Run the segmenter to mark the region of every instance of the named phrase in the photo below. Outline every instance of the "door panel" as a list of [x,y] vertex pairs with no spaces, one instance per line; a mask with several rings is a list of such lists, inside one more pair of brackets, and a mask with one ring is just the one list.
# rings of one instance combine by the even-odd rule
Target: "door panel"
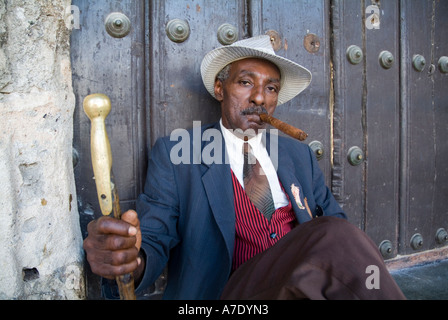
[[[425,58],[428,65],[431,59],[431,37],[427,36],[431,34],[432,26],[430,22],[432,18],[432,0],[419,1],[410,6],[406,1],[402,2],[402,9],[407,21],[418,19],[423,24],[404,23],[403,27],[408,37],[404,49],[403,47],[404,85],[403,91],[405,101],[403,105],[407,114],[406,135],[402,138],[406,139],[407,145],[405,150],[408,160],[404,176],[401,178],[407,180],[406,200],[403,204],[405,211],[402,217],[406,226],[403,236],[402,243],[403,250],[408,253],[413,252],[409,242],[413,235],[418,233],[427,239],[430,232],[430,218],[432,211],[432,199],[434,192],[434,185],[432,181],[435,173],[433,164],[435,160],[433,135],[432,130],[433,117],[432,108],[432,77],[428,76],[428,66],[421,72],[416,71],[412,64],[413,57],[418,54]],[[425,247],[430,243],[424,243]]]
[[[220,46],[217,36],[218,27],[225,23],[236,26],[240,35],[244,35],[244,1],[238,1],[159,1],[155,0],[151,2],[149,21],[151,30],[150,44],[151,77],[148,87],[150,91],[151,139],[152,144],[159,137],[168,135],[176,128],[191,128],[194,121],[200,121],[205,124],[219,120],[220,110],[218,102],[210,96],[203,85],[200,73],[200,64],[205,53],[216,47]],[[189,36],[185,41],[180,43],[174,42],[168,38],[165,29],[166,24],[173,19],[180,19],[188,22],[191,31]]]
[[[380,19],[380,29],[369,29],[370,25],[365,22],[365,87],[363,93],[365,97],[364,104],[365,111],[363,115],[365,150],[365,187],[366,193],[365,202],[365,224],[364,229],[374,242],[379,244],[384,240],[390,240],[397,248],[398,233],[396,228],[398,221],[399,185],[398,181],[399,173],[399,133],[400,123],[399,119],[400,99],[399,65],[396,60],[399,55],[399,17],[398,1],[384,1],[379,5]],[[380,54],[385,51],[389,51],[394,60],[388,69],[380,64]],[[371,2],[366,0],[364,13],[366,20],[370,16],[366,11]]]
[[[448,75],[442,73],[438,67],[438,61],[440,57],[448,55],[448,45],[445,38],[447,29],[446,15],[448,11],[448,7],[446,2],[428,0],[409,3],[405,1],[401,1],[402,17],[406,17],[402,32],[403,50],[402,54],[403,80],[402,96],[403,112],[403,162],[402,177],[403,181],[402,208],[402,247],[405,254],[441,246],[435,242],[435,235],[438,228],[447,228],[448,222],[448,216],[444,200],[448,197],[447,180],[447,167],[443,160],[448,154],[446,139],[447,135],[447,111],[448,103],[446,91],[448,87]],[[422,71],[417,71],[412,62],[415,55],[420,55],[425,58],[426,63]],[[411,245],[411,239],[415,234],[420,234],[423,241],[422,245],[416,247]]]
[[[387,257],[440,247],[435,240],[435,233],[440,228],[446,228],[448,218],[442,199],[447,196],[446,182],[441,182],[439,176],[446,176],[446,166],[442,166],[440,159],[446,155],[446,144],[440,143],[446,133],[446,95],[440,89],[446,85],[446,75],[436,68],[439,57],[446,55],[447,47],[441,36],[446,23],[442,16],[448,12],[445,4],[433,0],[416,2],[403,1],[399,4],[394,2],[378,2],[380,24],[378,29],[372,28],[368,23],[370,1],[336,1],[332,1],[332,24],[334,36],[333,48],[335,101],[334,110],[334,156],[332,182],[332,190],[347,212],[351,220],[359,225],[378,245],[384,240],[390,240],[393,249]],[[347,161],[348,149],[356,145],[364,151],[364,161],[354,168]],[[364,55],[358,64],[351,64],[345,52],[352,45],[357,45]],[[391,68],[384,68],[379,61],[380,52],[388,50],[394,58]],[[421,73],[413,67],[412,60],[417,53],[426,58],[426,66]],[[420,233],[424,242],[416,248],[411,246],[411,237]]]
[[347,214],[350,221],[363,229],[365,222],[365,162],[353,167],[347,163],[347,153],[350,148],[357,147],[365,152],[365,126],[363,122],[365,114],[365,100],[364,91],[366,87],[365,78],[364,62],[362,61],[357,64],[350,63],[346,53],[349,47],[356,46],[362,51],[363,45],[363,33],[362,18],[363,8],[360,1],[353,1],[337,0],[332,2],[333,47],[332,45],[334,95],[333,140],[333,151],[332,192]]
[[448,1],[436,1],[434,5],[434,50],[432,63],[435,65],[434,78],[434,104],[433,108],[435,124],[434,129],[435,175],[434,181],[435,187],[435,193],[433,199],[434,206],[432,214],[432,226],[428,240],[430,248],[441,247],[444,243],[437,243],[434,236],[441,227],[448,231],[448,209],[446,205],[446,200],[448,197],[448,167],[445,160],[448,159],[448,144],[446,138],[448,135],[448,96],[447,92],[448,84],[448,73],[442,73],[438,65],[440,58],[444,57],[448,57],[448,43],[446,39],[448,27],[448,19],[446,18],[448,13]]

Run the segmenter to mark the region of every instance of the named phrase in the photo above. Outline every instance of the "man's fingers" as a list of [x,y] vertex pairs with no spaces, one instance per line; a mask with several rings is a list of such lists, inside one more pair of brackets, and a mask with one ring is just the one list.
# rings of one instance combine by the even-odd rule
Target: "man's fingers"
[[141,244],[141,236],[139,219],[135,211],[130,210],[124,213],[121,220],[115,219],[111,217],[104,216],[89,223],[87,228],[88,232],[88,236],[84,241],[83,246],[93,273],[108,278],[114,278],[115,276],[133,272],[141,262],[138,255]]
[[115,252],[112,256],[106,253],[102,254],[98,252],[94,259],[90,263],[91,268],[92,272],[106,278],[113,279],[117,276],[133,272],[138,266],[138,259],[129,259],[130,256],[134,256],[134,254],[127,252]]
[[131,226],[135,227],[135,229],[134,229],[129,230],[133,232],[132,233],[137,232],[137,228],[141,227],[140,226],[140,222],[138,218],[138,213],[133,210],[129,210],[122,214],[121,219],[121,220],[126,222],[130,224]]
[[104,248],[106,248],[109,250],[115,251],[125,249],[131,248],[135,248],[136,237],[126,237],[113,235],[109,235],[104,237]]
[[108,217],[102,217],[99,219],[91,222],[88,226],[88,233],[89,235],[84,242],[84,249],[89,252],[95,253],[97,249],[100,250],[107,250],[111,251],[127,249],[135,249],[137,239],[135,235],[136,233],[128,229],[136,229],[124,221],[122,221]]
[[104,261],[103,259],[103,263],[114,266],[126,265],[127,264],[132,263],[137,261],[138,253],[137,249],[134,247],[131,249],[114,251],[112,254],[106,255]]
[[109,217],[102,217],[89,223],[88,228],[89,233],[103,234],[107,235],[108,234],[113,234],[123,236],[134,236],[136,232],[135,227],[131,226],[128,222],[121,220],[116,219]]
[[136,237],[136,242],[135,244],[138,250],[141,246],[141,242],[140,221],[137,213],[133,210],[129,210],[124,213],[123,213],[121,218],[122,220],[127,222],[131,225],[132,225],[129,230],[130,234],[135,235]]

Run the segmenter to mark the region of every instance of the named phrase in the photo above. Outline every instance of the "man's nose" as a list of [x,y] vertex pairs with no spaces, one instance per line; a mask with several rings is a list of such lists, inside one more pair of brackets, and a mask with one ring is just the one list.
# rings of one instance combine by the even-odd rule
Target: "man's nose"
[[262,86],[255,86],[252,88],[251,97],[250,96],[251,101],[249,101],[257,106],[264,106],[265,104],[265,98],[264,91]]

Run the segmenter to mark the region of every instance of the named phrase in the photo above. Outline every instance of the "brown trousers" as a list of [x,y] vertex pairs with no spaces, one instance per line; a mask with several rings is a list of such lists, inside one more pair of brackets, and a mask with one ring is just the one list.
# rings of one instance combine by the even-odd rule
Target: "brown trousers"
[[298,226],[285,236],[274,246],[250,259],[236,270],[230,278],[223,292],[222,299],[228,300],[251,299],[269,300],[312,299],[405,299],[403,294],[387,270],[382,257],[376,246],[363,231],[343,219],[332,217],[320,217]]

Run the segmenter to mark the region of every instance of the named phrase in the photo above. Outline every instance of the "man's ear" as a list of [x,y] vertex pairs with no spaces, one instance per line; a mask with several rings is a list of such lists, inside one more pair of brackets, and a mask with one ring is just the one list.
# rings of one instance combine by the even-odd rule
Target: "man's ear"
[[216,78],[214,85],[214,91],[216,99],[220,102],[222,102],[223,98],[223,84],[221,80],[217,79]]

